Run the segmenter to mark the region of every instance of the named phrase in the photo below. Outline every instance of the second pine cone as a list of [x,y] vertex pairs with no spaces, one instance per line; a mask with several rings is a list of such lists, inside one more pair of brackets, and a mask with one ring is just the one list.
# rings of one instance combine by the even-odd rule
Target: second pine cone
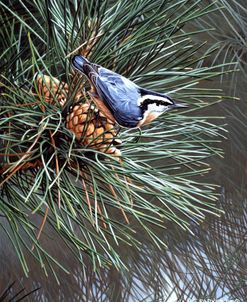
[[108,119],[100,112],[89,104],[85,103],[78,103],[71,107],[70,111],[67,115],[66,122],[66,127],[75,134],[76,138],[80,143],[86,147],[102,152],[116,156],[121,156],[121,151],[114,146],[121,144],[121,140],[117,139],[116,138],[117,133],[113,123]]

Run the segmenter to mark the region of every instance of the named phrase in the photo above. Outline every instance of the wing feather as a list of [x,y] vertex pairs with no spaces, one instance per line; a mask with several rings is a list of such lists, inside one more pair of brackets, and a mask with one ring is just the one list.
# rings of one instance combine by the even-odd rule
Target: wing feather
[[140,96],[138,86],[126,78],[107,69],[102,67],[98,68],[98,77],[97,75],[95,86],[99,95],[107,104],[106,104],[114,116],[116,120],[120,125],[128,127],[135,127],[138,123],[142,117],[142,111],[138,104],[138,100]]

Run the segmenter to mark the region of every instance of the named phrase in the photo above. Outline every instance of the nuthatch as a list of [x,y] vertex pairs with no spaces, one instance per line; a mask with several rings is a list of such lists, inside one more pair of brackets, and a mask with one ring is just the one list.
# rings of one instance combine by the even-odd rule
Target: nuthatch
[[155,119],[160,115],[172,109],[188,107],[183,104],[176,104],[171,98],[164,94],[154,92],[140,87],[133,82],[123,76],[122,76],[99,65],[90,62],[82,56],[77,55],[72,58],[73,67],[87,76],[90,81],[93,88],[91,95],[98,108],[103,112],[106,117],[124,127],[132,128],[139,127],[148,123]]

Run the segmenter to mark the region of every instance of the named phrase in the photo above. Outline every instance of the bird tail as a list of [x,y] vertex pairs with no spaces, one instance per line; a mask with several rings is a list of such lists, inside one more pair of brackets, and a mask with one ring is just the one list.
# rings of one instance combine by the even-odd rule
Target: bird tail
[[72,59],[72,63],[73,67],[82,73],[84,73],[94,85],[95,81],[95,80],[98,75],[97,69],[97,65],[93,64],[84,57],[80,55],[75,55]]
[[84,57],[80,55],[75,55],[72,59],[72,64],[74,68],[82,72],[84,72],[84,65],[86,64],[90,64],[90,62]]

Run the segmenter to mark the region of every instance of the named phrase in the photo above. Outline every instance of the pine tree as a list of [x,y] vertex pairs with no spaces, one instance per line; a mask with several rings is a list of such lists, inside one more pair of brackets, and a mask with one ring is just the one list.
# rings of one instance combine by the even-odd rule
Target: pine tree
[[[222,91],[204,88],[197,84],[221,74],[224,64],[208,68],[203,66],[204,58],[213,54],[214,48],[199,58],[195,55],[203,44],[196,44],[190,39],[196,32],[190,32],[186,25],[215,9],[212,4],[201,7],[199,1],[121,0],[115,1],[15,1],[0,1],[1,18],[0,139],[1,190],[0,210],[5,222],[1,225],[12,243],[26,274],[28,275],[28,259],[24,258],[23,249],[27,250],[47,271],[55,265],[63,266],[43,248],[40,239],[47,223],[58,233],[81,263],[87,254],[95,267],[112,265],[119,269],[125,267],[117,250],[125,243],[140,248],[140,243],[135,237],[135,232],[146,232],[159,249],[167,245],[155,232],[156,227],[165,229],[167,222],[171,222],[190,232],[190,221],[200,223],[209,212],[219,216],[221,211],[214,204],[217,198],[216,186],[205,182],[202,176],[210,170],[206,159],[213,155],[223,155],[218,144],[223,137],[224,129],[218,116],[211,117],[203,115],[202,109],[222,101]],[[120,73],[142,86],[160,92],[165,92],[189,106],[186,111],[170,113],[161,117],[139,131],[122,129],[112,125],[107,129],[108,122],[95,107],[88,93],[89,84],[85,77],[79,75],[70,67],[72,54],[82,54],[94,62]],[[81,117],[81,113],[87,117],[79,127],[74,116]],[[33,217],[41,217],[40,226],[33,223]],[[101,127],[96,127],[97,118],[100,122]],[[94,128],[89,134],[89,126]]]

